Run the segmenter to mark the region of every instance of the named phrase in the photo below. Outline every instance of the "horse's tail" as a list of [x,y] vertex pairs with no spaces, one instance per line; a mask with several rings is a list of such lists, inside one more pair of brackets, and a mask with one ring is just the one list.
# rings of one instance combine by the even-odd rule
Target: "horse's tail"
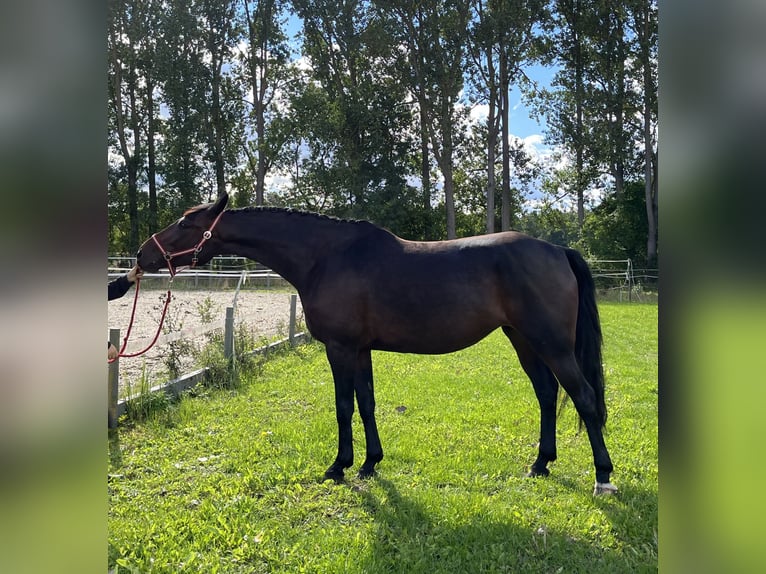
[[576,332],[575,354],[582,373],[595,392],[597,413],[602,427],[606,424],[607,412],[605,401],[605,381],[602,362],[602,334],[598,309],[596,303],[594,281],[588,265],[580,253],[572,249],[565,248],[565,252],[578,283],[579,299]]

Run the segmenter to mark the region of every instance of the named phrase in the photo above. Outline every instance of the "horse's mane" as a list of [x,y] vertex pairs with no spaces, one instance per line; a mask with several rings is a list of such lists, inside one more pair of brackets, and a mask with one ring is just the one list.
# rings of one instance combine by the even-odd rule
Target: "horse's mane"
[[[264,212],[291,215],[295,215],[332,222],[353,224],[358,225],[368,225],[377,226],[366,220],[342,218],[313,212],[290,208],[266,206],[249,206],[247,207],[235,208],[227,211],[238,213],[253,213]],[[195,210],[200,208],[192,208]]]

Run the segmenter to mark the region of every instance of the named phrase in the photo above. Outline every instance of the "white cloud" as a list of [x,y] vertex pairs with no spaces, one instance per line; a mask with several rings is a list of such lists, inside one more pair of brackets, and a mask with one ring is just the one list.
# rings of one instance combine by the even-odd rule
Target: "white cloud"
[[471,109],[469,117],[472,124],[481,122],[485,121],[488,117],[489,113],[489,104],[478,104]]

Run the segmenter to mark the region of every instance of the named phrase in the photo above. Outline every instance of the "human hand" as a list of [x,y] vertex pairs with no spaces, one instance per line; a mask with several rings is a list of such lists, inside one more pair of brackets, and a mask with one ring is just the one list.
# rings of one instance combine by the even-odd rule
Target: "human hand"
[[143,276],[144,272],[137,264],[127,273],[127,278],[130,283],[134,283]]
[[119,353],[117,348],[112,344],[110,342],[108,349],[108,360],[111,360],[116,359]]

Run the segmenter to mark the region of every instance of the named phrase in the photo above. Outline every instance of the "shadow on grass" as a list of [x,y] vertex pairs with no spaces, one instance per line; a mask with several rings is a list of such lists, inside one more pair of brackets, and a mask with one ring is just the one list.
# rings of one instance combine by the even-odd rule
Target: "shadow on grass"
[[420,503],[402,496],[394,484],[378,476],[373,481],[379,488],[360,489],[364,506],[376,522],[376,535],[371,550],[358,570],[366,573],[399,572],[415,573],[544,572],[612,572],[641,571],[641,567],[612,550],[602,548],[544,528],[533,528],[495,520],[490,517],[477,517],[468,524],[455,525],[454,521],[444,519],[437,509],[429,509]]
[[[620,485],[619,494],[615,497],[594,497],[594,505],[602,511],[612,525],[617,537],[628,543],[632,542],[635,546],[634,551],[656,562],[658,555],[658,498],[657,493],[628,484]],[[638,545],[636,541],[642,541]]]

